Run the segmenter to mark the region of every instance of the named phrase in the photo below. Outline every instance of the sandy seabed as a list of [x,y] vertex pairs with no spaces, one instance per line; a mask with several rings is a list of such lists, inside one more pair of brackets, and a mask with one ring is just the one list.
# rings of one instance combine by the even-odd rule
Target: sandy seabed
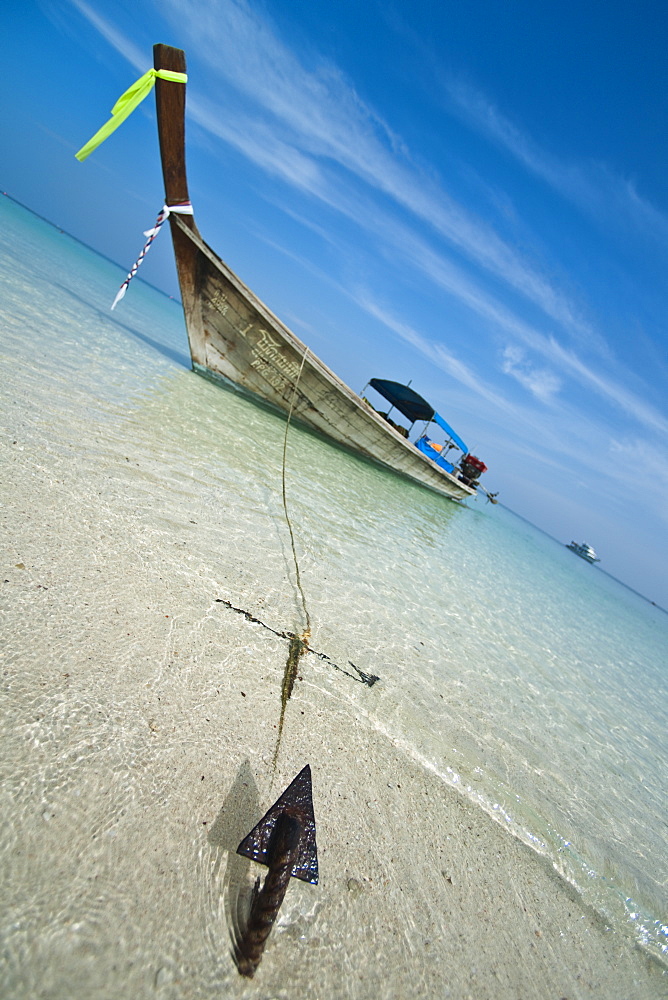
[[[668,995],[663,969],[603,924],[546,862],[371,724],[369,716],[346,693],[355,682],[322,659],[306,654],[289,706],[275,775],[272,770],[287,642],[217,601],[232,599],[279,631],[289,625],[282,613],[295,600],[291,585],[267,595],[260,536],[232,539],[228,564],[212,570],[194,558],[180,528],[146,531],[146,521],[130,516],[137,478],[124,478],[120,456],[82,465],[75,446],[44,448],[38,438],[12,433],[2,445],[2,832],[0,836],[2,952],[0,995],[4,998],[263,998],[462,998],[508,1000],[652,998]],[[254,981],[241,979],[230,955],[230,914],[261,868],[235,854],[235,847],[306,762],[312,767],[320,872],[318,887],[293,880]]]

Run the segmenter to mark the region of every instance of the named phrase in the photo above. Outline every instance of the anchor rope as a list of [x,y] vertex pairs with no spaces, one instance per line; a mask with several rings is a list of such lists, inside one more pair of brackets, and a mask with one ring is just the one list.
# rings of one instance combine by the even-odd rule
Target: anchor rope
[[296,400],[298,386],[309,349],[305,348],[298,374],[294,384],[292,397],[285,428],[283,447],[282,472],[282,495],[284,512],[289,532],[295,569],[296,581],[302,604],[305,626],[300,635],[292,634],[290,638],[289,650],[284,673],[281,692],[281,706],[276,743],[273,758],[271,785],[275,779],[283,731],[286,710],[298,672],[300,658],[307,652],[311,631],[311,622],[301,578],[293,530],[287,505],[286,476],[287,445],[288,433]]
[[298,374],[294,384],[292,397],[285,428],[283,447],[282,472],[282,497],[285,516],[290,535],[291,545],[295,568],[296,580],[302,603],[305,621],[305,627],[302,638],[307,644],[311,629],[311,621],[302,584],[293,530],[288,511],[286,488],[286,463],[288,432],[296,400],[298,386],[309,349],[307,347],[304,352]]

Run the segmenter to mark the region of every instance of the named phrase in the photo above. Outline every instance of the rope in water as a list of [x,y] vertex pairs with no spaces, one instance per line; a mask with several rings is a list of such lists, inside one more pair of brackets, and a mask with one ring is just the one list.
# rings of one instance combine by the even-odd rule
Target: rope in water
[[293,531],[288,511],[286,491],[286,461],[288,432],[296,400],[298,386],[309,349],[305,348],[300,367],[293,389],[292,398],[285,428],[283,448],[282,473],[282,497],[285,516],[289,531],[292,551],[295,567],[296,581],[302,603],[305,621],[305,628],[301,638],[307,643],[310,636],[311,622],[302,585]]
[[296,400],[298,386],[309,349],[305,348],[300,368],[295,382],[284,434],[282,469],[282,495],[284,512],[290,536],[297,586],[301,599],[305,622],[305,626],[300,635],[291,635],[288,655],[284,672],[281,694],[281,706],[276,743],[273,758],[273,774],[275,778],[286,710],[298,672],[299,660],[308,650],[308,644],[311,633],[311,621],[302,584],[293,530],[288,511],[286,488],[286,468],[288,432]]

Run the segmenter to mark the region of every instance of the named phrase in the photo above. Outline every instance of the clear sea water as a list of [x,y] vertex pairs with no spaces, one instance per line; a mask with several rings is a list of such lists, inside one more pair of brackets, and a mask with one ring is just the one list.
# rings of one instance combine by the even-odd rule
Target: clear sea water
[[[365,685],[350,685],[350,705],[367,724],[386,734],[417,762],[461,790],[514,835],[548,858],[609,923],[664,962],[666,958],[667,797],[666,711],[668,616],[500,505],[456,505],[370,465],[292,427],[289,440],[288,495],[304,588],[314,626],[313,646],[380,676],[371,710],[367,706]],[[230,602],[266,618],[278,607],[300,625],[280,496],[282,419],[233,393],[218,389],[191,374],[181,306],[137,280],[115,314],[108,307],[125,272],[11,201],[0,197],[0,309],[4,449],[24,439],[38,442],[46,456],[84,481],[102,466],[116,470],[105,486],[112,494],[121,476],[132,485],[133,505],[125,507],[119,492],[117,514],[145,533],[171,533],[186,549],[189,565],[224,566]],[[195,521],[209,525],[206,535],[192,528]]]

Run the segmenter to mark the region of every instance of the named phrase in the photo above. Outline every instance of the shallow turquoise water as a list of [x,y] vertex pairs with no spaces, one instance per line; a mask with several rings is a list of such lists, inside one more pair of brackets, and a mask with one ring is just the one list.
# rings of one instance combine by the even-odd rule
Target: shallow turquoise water
[[[368,724],[386,733],[416,760],[465,792],[517,836],[545,855],[608,920],[658,956],[665,955],[666,842],[663,834],[667,796],[665,722],[668,616],[502,507],[454,505],[292,427],[288,447],[288,495],[303,584],[314,629],[312,646],[381,678],[370,710],[364,685],[351,685],[345,697]],[[281,418],[191,375],[180,306],[137,280],[115,313],[108,308],[124,272],[5,198],[0,201],[0,320],[2,324],[3,446],[27,438],[43,447],[44,456],[92,484],[103,465],[108,471],[103,488],[117,498],[117,516],[144,531],[148,551],[152,532],[174,534],[192,565],[224,568],[225,598],[280,628],[302,627],[279,490],[283,429]]]

